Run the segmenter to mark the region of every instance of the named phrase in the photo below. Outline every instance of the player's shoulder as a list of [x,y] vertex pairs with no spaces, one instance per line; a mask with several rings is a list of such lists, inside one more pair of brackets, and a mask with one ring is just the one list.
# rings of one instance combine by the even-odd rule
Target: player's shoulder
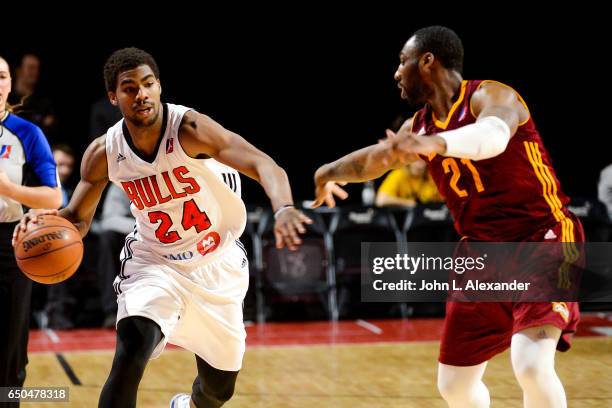
[[469,81],[473,84],[474,90],[472,93],[472,97],[482,97],[487,95],[498,94],[518,94],[518,92],[511,86],[503,82],[495,80],[489,79],[484,80],[479,80]]
[[182,127],[187,126],[193,129],[197,128],[197,121],[201,118],[199,117],[204,116],[195,110],[192,109],[185,112],[182,118],[180,126]]
[[87,158],[94,160],[98,160],[102,159],[106,160],[106,147],[107,133],[95,138],[89,145],[86,150],[84,154],[84,159]]
[[188,109],[183,114],[181,122],[181,126],[188,126],[195,129],[198,124],[206,124],[215,121],[211,117],[205,114],[194,109],[188,108],[182,107]]
[[502,104],[516,107],[521,111],[520,115],[521,119],[519,125],[526,123],[530,116],[529,109],[526,103],[518,91],[508,84],[494,80],[482,80],[478,81],[473,81],[475,88],[470,97],[470,110],[475,117],[486,104]]
[[203,131],[205,131],[218,124],[209,116],[192,109],[190,109],[183,114],[179,128],[179,135],[182,137],[188,137],[192,136],[198,138]]
[[90,143],[90,147],[93,146],[96,148],[98,148],[102,147],[106,145],[107,135],[107,133],[104,133],[104,134],[97,137]]
[[106,141],[107,135],[105,134],[94,139],[87,148],[83,156],[81,164],[81,169],[82,177],[90,181],[95,181],[107,177],[108,171],[108,165],[106,147]]

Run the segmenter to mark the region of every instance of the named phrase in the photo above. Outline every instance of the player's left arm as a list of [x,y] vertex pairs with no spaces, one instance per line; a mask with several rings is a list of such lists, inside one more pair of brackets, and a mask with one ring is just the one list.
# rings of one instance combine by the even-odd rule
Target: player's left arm
[[504,152],[511,138],[515,135],[519,125],[528,119],[529,113],[514,90],[502,84],[494,82],[486,82],[472,95],[471,102],[472,111],[477,118],[476,122],[456,129],[426,136],[409,133],[398,133],[394,140],[395,148],[403,154],[410,153],[429,154],[434,153],[449,157],[464,158],[478,161],[498,156]]
[[235,169],[260,183],[271,201],[276,220],[274,231],[278,248],[286,246],[293,251],[302,242],[297,233],[305,233],[304,224],[313,223],[310,219],[293,207],[293,199],[287,174],[272,158],[255,147],[239,135],[226,129],[208,116],[190,110],[185,114],[180,132],[180,143],[185,152],[192,157],[204,154]]

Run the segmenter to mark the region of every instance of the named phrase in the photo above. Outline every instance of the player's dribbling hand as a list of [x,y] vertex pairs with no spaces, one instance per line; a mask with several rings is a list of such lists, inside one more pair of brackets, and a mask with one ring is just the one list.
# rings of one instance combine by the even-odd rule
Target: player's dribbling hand
[[312,224],[313,222],[310,218],[306,216],[300,211],[292,207],[280,211],[276,219],[274,229],[274,233],[276,241],[276,247],[281,250],[285,245],[290,250],[294,251],[302,242],[297,233],[304,234],[306,231],[304,224]]
[[45,215],[58,215],[59,211],[56,209],[30,209],[22,218],[20,222],[16,226],[13,233],[12,238],[12,242],[13,248],[18,240],[19,235],[27,230],[29,224],[32,223],[36,224],[40,216]]

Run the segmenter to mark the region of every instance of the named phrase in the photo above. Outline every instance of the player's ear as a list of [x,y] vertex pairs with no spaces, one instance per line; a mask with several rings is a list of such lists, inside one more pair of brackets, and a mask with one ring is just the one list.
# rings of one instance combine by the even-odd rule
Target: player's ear
[[115,93],[111,91],[108,91],[107,94],[110,101],[112,105],[117,106],[118,106],[118,103],[117,98]]
[[421,57],[419,63],[420,64],[422,68],[430,68],[433,64],[435,60],[435,56],[430,52],[425,52]]

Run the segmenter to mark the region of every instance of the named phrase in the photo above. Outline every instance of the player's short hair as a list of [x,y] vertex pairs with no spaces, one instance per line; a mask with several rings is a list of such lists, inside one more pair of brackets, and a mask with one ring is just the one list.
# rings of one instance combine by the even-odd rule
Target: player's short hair
[[141,65],[148,65],[153,72],[156,78],[159,78],[159,69],[155,60],[150,54],[140,49],[134,47],[130,47],[117,50],[108,58],[104,66],[104,74],[105,86],[107,91],[114,91],[116,88],[118,75],[122,72],[136,68]]
[[427,52],[431,52],[442,64],[445,68],[462,73],[463,65],[464,51],[462,42],[456,33],[452,30],[446,27],[440,26],[430,26],[417,30],[414,34],[416,47],[420,55]]

